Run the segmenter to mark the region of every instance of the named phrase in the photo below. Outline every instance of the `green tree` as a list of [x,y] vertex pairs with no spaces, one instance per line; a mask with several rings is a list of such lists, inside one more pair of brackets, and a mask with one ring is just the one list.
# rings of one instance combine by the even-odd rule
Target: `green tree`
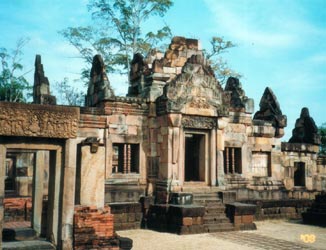
[[23,71],[23,66],[21,63],[22,49],[30,39],[24,38],[20,38],[17,42],[16,47],[10,52],[5,48],[0,48],[1,71],[0,74],[0,101],[19,102],[27,102],[28,96],[32,95],[30,92],[32,88],[24,77],[28,72],[24,73],[20,73]]
[[82,91],[76,88],[72,87],[70,83],[69,84],[69,79],[65,77],[62,81],[58,82],[56,82],[55,86],[55,90],[58,103],[58,104],[74,106],[83,106],[85,102],[85,93]]
[[[146,54],[152,46],[156,46],[166,38],[172,36],[169,27],[165,26],[154,32],[150,32],[143,34],[143,26],[152,16],[163,16],[172,5],[172,0],[89,0],[88,8],[92,15],[94,25],[86,27],[70,27],[65,29],[60,32],[80,53],[85,62],[90,66],[94,54],[101,54],[105,63],[108,72],[121,73],[128,73],[131,59],[135,53],[139,53]],[[82,78],[89,79],[89,68],[84,68],[82,74]]]
[[322,155],[326,156],[326,123],[324,123],[318,128],[319,132],[319,133],[321,137],[321,141],[320,150],[319,154]]
[[211,49],[208,51],[204,51],[207,59],[210,61],[212,69],[214,70],[216,78],[217,78],[223,86],[226,82],[227,78],[232,76],[233,77],[241,78],[242,76],[241,74],[231,69],[228,64],[226,60],[221,57],[221,54],[228,52],[228,50],[236,46],[233,42],[224,40],[224,38],[222,37],[215,37],[215,36],[210,39]]

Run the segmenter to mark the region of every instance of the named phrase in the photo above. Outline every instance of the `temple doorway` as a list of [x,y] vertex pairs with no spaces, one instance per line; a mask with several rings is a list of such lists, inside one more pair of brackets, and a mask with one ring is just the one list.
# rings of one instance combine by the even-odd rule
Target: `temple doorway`
[[185,182],[205,182],[205,168],[206,164],[205,159],[205,134],[187,133],[185,135]]
[[27,142],[26,138],[5,138],[0,145],[0,157],[4,156],[4,160],[0,162],[0,166],[4,171],[2,172],[4,183],[2,191],[4,197],[2,214],[3,222],[2,228],[3,241],[21,241],[43,238],[44,244],[51,244],[44,241],[45,239],[55,245],[59,244],[60,230],[60,211],[61,201],[59,195],[62,191],[62,172],[63,164],[62,143],[54,140],[54,144],[42,143],[48,141],[40,139],[35,140],[31,139]]
[[300,186],[304,187],[305,185],[305,163],[303,162],[295,162],[294,165],[294,186]]

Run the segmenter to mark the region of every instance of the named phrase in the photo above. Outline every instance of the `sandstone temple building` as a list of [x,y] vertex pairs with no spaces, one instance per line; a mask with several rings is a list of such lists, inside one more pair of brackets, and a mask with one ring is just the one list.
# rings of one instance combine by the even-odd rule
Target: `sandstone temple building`
[[235,230],[255,229],[253,220],[280,218],[301,218],[301,213],[311,206],[315,196],[326,189],[326,159],[318,156],[320,139],[316,125],[307,108],[298,108],[298,117],[289,142],[281,142],[288,120],[271,88],[266,87],[258,106],[254,107],[254,100],[247,96],[238,79],[230,76],[225,86],[221,86],[203,53],[198,40],[174,37],[165,54],[154,50],[146,58],[137,53],[131,63],[129,89],[126,97],[114,96],[101,55],[94,56],[88,89],[84,107],[61,106],[56,104],[56,97],[51,95],[49,81],[45,76],[40,56],[36,56],[33,104],[0,102],[0,229],[5,230],[7,222],[14,221],[28,221],[36,235],[45,238],[57,249],[101,249],[100,244],[110,249],[128,249],[113,231],[142,227],[183,234]]

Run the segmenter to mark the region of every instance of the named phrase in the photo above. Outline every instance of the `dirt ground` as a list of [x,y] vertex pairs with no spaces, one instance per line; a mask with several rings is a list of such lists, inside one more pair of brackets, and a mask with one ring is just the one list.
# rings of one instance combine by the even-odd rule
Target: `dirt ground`
[[257,230],[253,231],[216,233],[208,234],[186,235],[181,236],[173,234],[156,232],[149,230],[136,230],[118,231],[117,233],[121,236],[133,239],[133,250],[166,250],[170,249],[177,250],[196,250],[200,249],[207,250],[214,250],[219,249],[232,250],[239,249],[243,250],[256,249],[276,249],[280,250],[297,249],[326,249],[326,227],[320,227],[304,225],[296,221],[291,221],[269,220],[271,221],[256,222]]

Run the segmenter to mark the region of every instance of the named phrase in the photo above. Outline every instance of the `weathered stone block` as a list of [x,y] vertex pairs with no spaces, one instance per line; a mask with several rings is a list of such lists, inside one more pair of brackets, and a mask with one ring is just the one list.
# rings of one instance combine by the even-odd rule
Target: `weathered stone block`
[[183,217],[182,220],[182,225],[186,226],[190,226],[194,224],[193,223],[192,217]]

